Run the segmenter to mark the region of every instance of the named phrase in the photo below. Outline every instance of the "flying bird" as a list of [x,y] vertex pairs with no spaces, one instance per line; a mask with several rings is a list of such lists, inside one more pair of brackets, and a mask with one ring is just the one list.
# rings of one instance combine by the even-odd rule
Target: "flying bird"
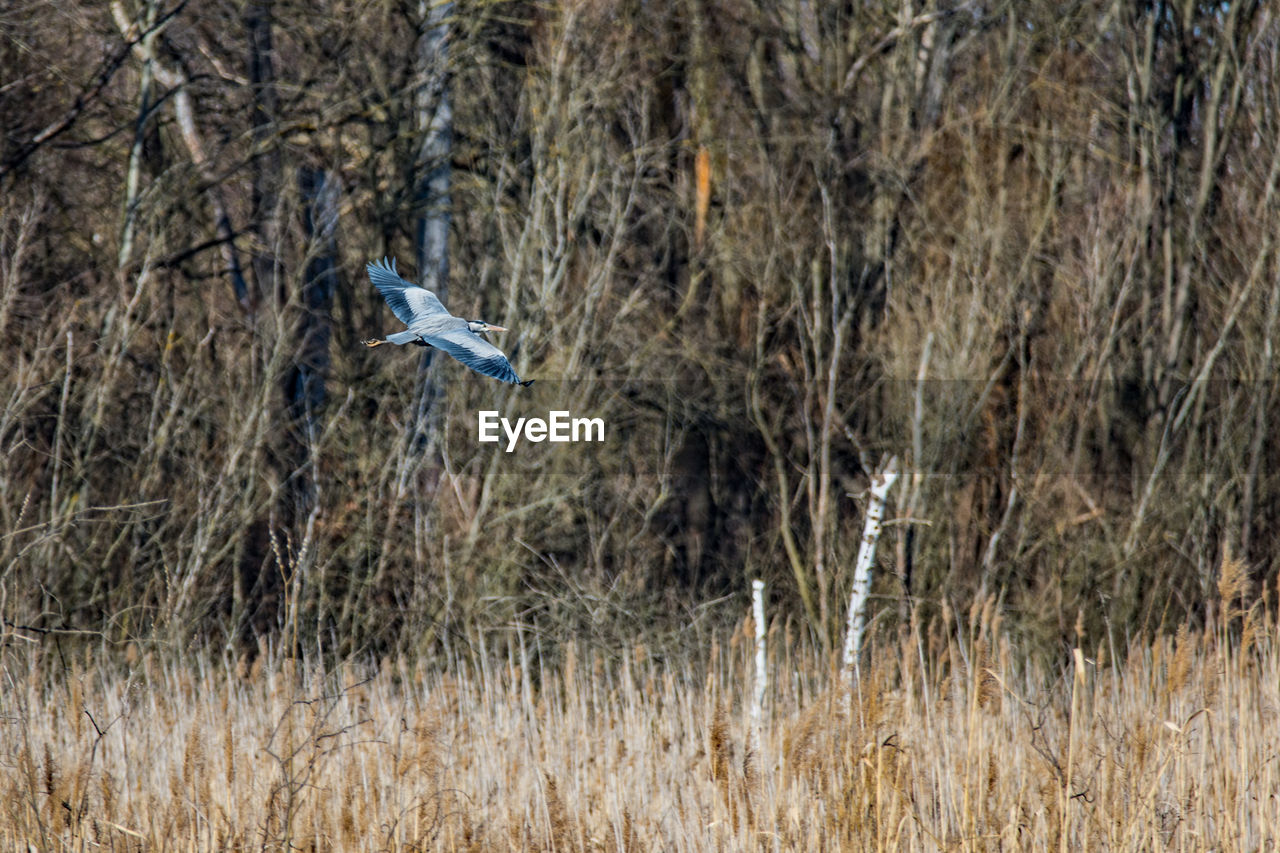
[[363,340],[366,346],[373,347],[386,343],[399,345],[412,344],[439,348],[471,369],[504,382],[530,386],[534,380],[521,381],[503,352],[480,335],[489,331],[504,332],[509,329],[476,320],[468,321],[450,314],[434,293],[399,276],[394,258],[389,263],[385,257],[382,261],[369,263],[366,268],[371,281],[383,296],[397,318],[407,326],[408,330],[389,335],[384,339]]

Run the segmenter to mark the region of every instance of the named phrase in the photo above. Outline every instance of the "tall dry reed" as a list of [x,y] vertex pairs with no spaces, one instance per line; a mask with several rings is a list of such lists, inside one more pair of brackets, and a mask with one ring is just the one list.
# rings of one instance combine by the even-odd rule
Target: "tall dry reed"
[[1083,637],[1052,666],[1019,662],[990,605],[931,629],[904,629],[899,645],[874,650],[849,704],[837,700],[838,677],[825,661],[774,626],[771,692],[758,753],[750,745],[751,644],[735,635],[700,662],[657,659],[640,649],[616,658],[574,646],[555,665],[520,647],[427,669],[405,660],[321,668],[267,655],[252,667],[199,658],[177,661],[144,650],[127,662],[88,647],[76,653],[11,641],[4,651],[0,715],[0,843],[6,848],[202,849],[691,850],[1267,849],[1280,836],[1280,772],[1273,739],[1280,699],[1280,666],[1275,619],[1258,607],[1247,643],[1222,631],[1179,634],[1115,654],[1106,638]]

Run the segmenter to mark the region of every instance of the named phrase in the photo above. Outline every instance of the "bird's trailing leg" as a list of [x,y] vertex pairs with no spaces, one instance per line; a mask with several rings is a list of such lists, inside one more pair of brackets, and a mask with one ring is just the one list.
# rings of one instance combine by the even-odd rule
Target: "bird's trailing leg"
[[420,335],[415,332],[406,330],[406,331],[396,333],[388,335],[385,339],[371,339],[363,341],[366,346],[373,347],[383,344],[391,344],[402,345],[412,343],[422,345],[427,345],[422,339]]

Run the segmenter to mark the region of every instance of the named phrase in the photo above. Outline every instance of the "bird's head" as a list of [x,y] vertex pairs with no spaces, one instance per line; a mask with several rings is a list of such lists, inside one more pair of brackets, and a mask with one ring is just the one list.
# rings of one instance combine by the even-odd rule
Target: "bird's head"
[[504,327],[488,324],[483,321],[476,320],[472,320],[467,322],[469,328],[473,333],[500,332],[505,332],[509,330]]

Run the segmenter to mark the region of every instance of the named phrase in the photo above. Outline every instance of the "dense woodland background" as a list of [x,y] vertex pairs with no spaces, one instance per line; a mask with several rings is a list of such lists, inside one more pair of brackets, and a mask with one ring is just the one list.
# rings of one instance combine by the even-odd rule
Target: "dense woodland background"
[[[554,3],[231,0],[15,1],[0,11],[0,606],[7,626],[236,647],[274,637],[320,653],[435,652],[517,622],[552,640],[679,642],[683,630],[739,616],[750,576],[769,580],[772,609],[829,643],[842,618],[870,472],[891,453],[908,471],[891,498],[873,604],[877,634],[995,597],[1025,650],[1054,650],[1077,629],[1118,639],[1203,620],[1225,549],[1245,559],[1253,597],[1275,587],[1280,496],[1276,341],[1280,319],[1280,18],[1262,2],[857,2],[694,0]],[[453,312],[512,327],[497,340],[533,387],[513,389],[408,349],[365,349],[358,341],[398,328],[363,271],[383,254],[437,289]],[[516,418],[562,408],[609,424],[605,445],[478,445],[474,430],[482,407]]]

